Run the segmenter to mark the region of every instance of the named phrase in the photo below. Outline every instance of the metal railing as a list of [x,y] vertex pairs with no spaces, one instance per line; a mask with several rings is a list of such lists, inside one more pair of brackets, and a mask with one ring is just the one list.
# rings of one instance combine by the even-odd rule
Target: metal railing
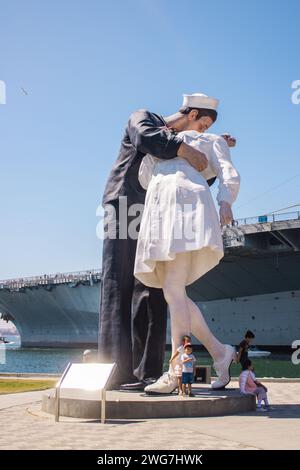
[[243,218],[234,220],[233,225],[234,226],[242,225],[246,225],[262,223],[272,223],[277,221],[294,220],[299,220],[300,218],[300,211],[293,211],[295,212],[278,213],[268,214],[252,217]]
[[50,274],[46,274],[38,276],[19,278],[16,279],[0,280],[0,289],[19,289],[23,287],[27,287],[43,285],[49,285],[67,283],[74,283],[82,281],[92,281],[101,279],[101,271],[98,269],[92,269],[92,270],[73,272]]

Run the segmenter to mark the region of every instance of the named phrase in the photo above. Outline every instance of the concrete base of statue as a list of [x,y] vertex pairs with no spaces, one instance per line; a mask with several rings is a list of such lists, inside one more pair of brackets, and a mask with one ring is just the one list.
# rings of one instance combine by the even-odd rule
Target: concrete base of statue
[[[106,396],[106,419],[135,419],[201,417],[207,417],[238,414],[245,412],[250,412],[256,410],[255,399],[253,396],[242,396],[237,388],[231,387],[221,391],[214,391],[208,385],[196,384],[192,386],[195,397],[180,396],[175,393],[167,395],[150,396],[142,392],[107,391]],[[60,416],[88,419],[101,419],[101,405],[100,401],[76,399],[77,398],[64,398],[62,397],[60,401]],[[49,413],[54,415],[55,407],[54,390],[44,394],[42,402],[42,411]]]

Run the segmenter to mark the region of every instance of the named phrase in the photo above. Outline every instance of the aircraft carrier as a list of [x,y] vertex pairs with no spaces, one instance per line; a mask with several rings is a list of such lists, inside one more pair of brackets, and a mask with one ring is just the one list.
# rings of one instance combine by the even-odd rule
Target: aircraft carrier
[[[223,236],[225,255],[220,264],[188,288],[189,295],[198,303],[212,330],[221,341],[237,345],[246,329],[251,329],[256,334],[256,345],[290,347],[294,340],[300,339],[300,212],[293,213],[275,214],[237,221],[231,226],[224,229]],[[31,278],[15,279],[0,281],[0,310],[1,318],[12,321],[16,326],[20,334],[22,347],[63,348],[79,348],[96,347],[97,343],[99,300],[101,277],[100,269],[81,272],[38,276]],[[168,331],[168,343],[171,337]]]

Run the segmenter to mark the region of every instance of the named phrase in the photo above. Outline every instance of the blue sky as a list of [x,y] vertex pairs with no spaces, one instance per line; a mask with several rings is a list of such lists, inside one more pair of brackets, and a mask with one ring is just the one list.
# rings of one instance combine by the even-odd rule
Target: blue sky
[[164,115],[174,113],[181,103],[183,93],[204,92],[221,99],[219,120],[210,130],[217,133],[229,131],[238,138],[238,145],[231,154],[242,176],[241,192],[233,210],[236,218],[261,214],[299,203],[300,153],[299,125],[300,119],[300,105],[291,104],[291,82],[300,78],[299,55],[299,23],[300,5],[297,0],[282,1],[268,0],[247,2],[234,0],[171,0],[48,0],[0,1],[1,20],[0,39],[0,80],[6,81],[7,103],[0,106],[0,153],[1,159],[0,182],[1,219],[0,240],[0,279],[62,271],[70,271],[101,267],[101,243],[96,237],[96,212],[109,171],[117,156],[119,145],[128,116],[134,109],[144,107]]

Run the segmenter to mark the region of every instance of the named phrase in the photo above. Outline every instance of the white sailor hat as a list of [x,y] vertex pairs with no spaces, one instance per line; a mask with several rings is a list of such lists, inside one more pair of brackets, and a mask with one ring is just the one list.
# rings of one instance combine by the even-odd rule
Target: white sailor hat
[[216,110],[218,106],[219,102],[219,100],[215,98],[209,97],[207,95],[200,93],[195,93],[190,95],[186,94],[183,95],[183,102],[182,107],[197,108],[203,108],[207,109]]

